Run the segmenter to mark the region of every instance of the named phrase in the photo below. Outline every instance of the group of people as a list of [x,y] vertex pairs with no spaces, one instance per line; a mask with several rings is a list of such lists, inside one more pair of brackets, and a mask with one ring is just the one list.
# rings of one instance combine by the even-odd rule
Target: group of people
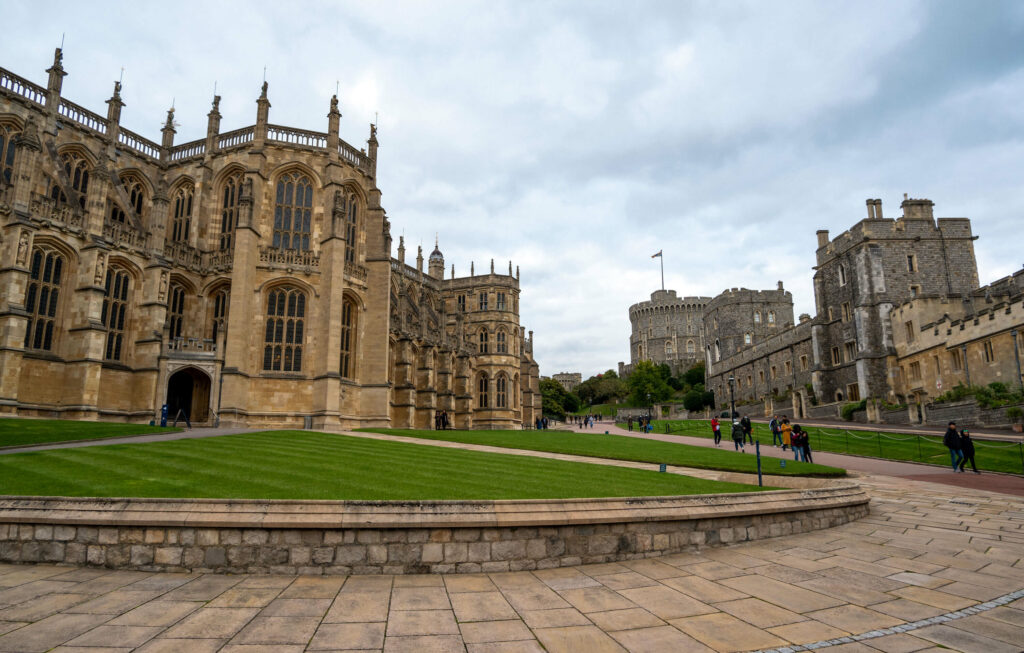
[[[809,435],[798,425],[790,425],[788,418],[784,416],[775,415],[769,424],[773,437],[773,445],[782,447],[783,451],[792,448],[795,461],[813,462],[810,445]],[[745,446],[748,442],[753,444],[751,419],[744,415],[738,419],[734,418],[732,424],[732,439],[734,443],[734,449],[745,453]],[[712,417],[711,424],[715,446],[720,446],[722,437],[721,432],[721,425],[717,417]]]
[[451,428],[451,426],[448,415],[446,410],[441,410],[443,411],[434,414],[435,430],[446,430]]
[[958,431],[956,422],[950,421],[942,442],[950,451],[953,472],[965,473],[965,465],[969,460],[974,474],[980,474],[975,463],[975,448],[968,429],[964,428]]
[[595,423],[602,421],[602,416],[590,414],[591,415],[569,415],[568,417],[569,423],[578,425],[582,428],[593,428]]
[[[650,432],[652,429],[650,415],[643,415],[635,419],[638,429],[642,432]],[[633,431],[634,419],[631,415],[627,421],[629,431]]]
[[535,426],[536,430],[543,430],[548,429],[549,422],[547,417],[538,417],[535,421]]

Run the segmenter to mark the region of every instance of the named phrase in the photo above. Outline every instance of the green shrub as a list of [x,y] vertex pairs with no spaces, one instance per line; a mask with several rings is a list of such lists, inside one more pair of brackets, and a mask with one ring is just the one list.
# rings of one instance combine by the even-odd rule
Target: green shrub
[[848,421],[852,421],[854,412],[860,410],[866,409],[866,400],[861,400],[860,402],[846,403],[841,410],[841,415],[844,420]]
[[1013,422],[1019,422],[1024,415],[1024,411],[1018,406],[1014,406],[1007,408],[1006,413],[1007,418]]

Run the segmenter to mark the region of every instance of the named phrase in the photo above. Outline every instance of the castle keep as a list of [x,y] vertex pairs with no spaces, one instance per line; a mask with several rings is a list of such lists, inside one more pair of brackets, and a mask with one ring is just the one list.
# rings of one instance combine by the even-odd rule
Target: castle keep
[[[998,381],[1017,388],[1022,384],[1019,333],[1024,324],[1019,304],[1024,287],[1024,271],[980,289],[970,221],[965,218],[935,218],[931,200],[904,197],[899,218],[884,218],[881,200],[867,199],[867,217],[831,240],[828,231],[819,231],[814,280],[816,314],[794,320],[792,295],[779,284],[777,290],[728,289],[712,299],[702,299],[697,322],[701,325],[708,388],[714,391],[718,406],[728,406],[731,391],[739,404],[762,404],[765,412],[783,412],[795,417],[836,415],[841,404],[873,398],[881,402],[910,406],[892,421],[923,418],[919,407],[958,384],[983,385]],[[662,348],[674,345],[657,326],[665,324],[657,298],[675,298],[658,291],[650,301],[630,307],[632,359],[664,362]]]
[[357,149],[338,137],[341,117],[336,96],[331,102],[326,133],[270,124],[268,84],[263,83],[254,125],[222,133],[219,96],[214,98],[204,139],[176,145],[172,108],[158,144],[121,127],[120,83],[116,84],[104,118],[60,96],[64,70],[58,49],[45,89],[0,68],[0,409],[6,413],[145,421],[158,417],[163,404],[199,423],[262,424],[347,428],[359,426],[433,427],[435,414],[446,411],[455,427],[515,428],[534,420],[540,404],[532,338],[519,323],[519,274],[511,268],[458,278],[444,278],[445,260],[436,245],[425,266],[421,250],[414,266],[406,263],[404,242],[393,259],[391,231],[376,182],[378,139],[372,125],[366,149]]
[[658,364],[667,364],[675,375],[684,372],[701,359],[704,343],[702,316],[705,304],[711,299],[707,297],[678,297],[675,290],[658,290],[651,294],[651,299],[631,306],[628,312],[631,326],[630,347],[630,365],[619,362],[619,376],[628,376],[635,364],[642,360],[650,360]]

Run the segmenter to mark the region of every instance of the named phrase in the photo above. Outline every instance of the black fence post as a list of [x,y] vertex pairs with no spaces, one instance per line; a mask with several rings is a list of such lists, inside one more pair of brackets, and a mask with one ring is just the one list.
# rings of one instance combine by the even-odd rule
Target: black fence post
[[918,448],[919,458],[919,462],[923,462],[923,459],[921,447],[921,436],[918,434],[916,435]]

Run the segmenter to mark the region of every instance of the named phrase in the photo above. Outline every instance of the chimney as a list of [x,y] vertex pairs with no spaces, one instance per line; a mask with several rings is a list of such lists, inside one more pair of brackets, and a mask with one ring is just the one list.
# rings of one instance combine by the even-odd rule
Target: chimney
[[826,246],[829,241],[829,230],[818,230],[816,233],[817,237],[818,247],[819,249]]
[[783,291],[784,289],[783,281],[781,280],[780,279],[777,283],[777,288],[779,291]]
[[874,200],[870,199],[866,199],[867,213],[867,218],[870,220],[875,219]]
[[875,218],[880,220],[883,219],[882,204],[882,199],[874,199],[874,208]]

